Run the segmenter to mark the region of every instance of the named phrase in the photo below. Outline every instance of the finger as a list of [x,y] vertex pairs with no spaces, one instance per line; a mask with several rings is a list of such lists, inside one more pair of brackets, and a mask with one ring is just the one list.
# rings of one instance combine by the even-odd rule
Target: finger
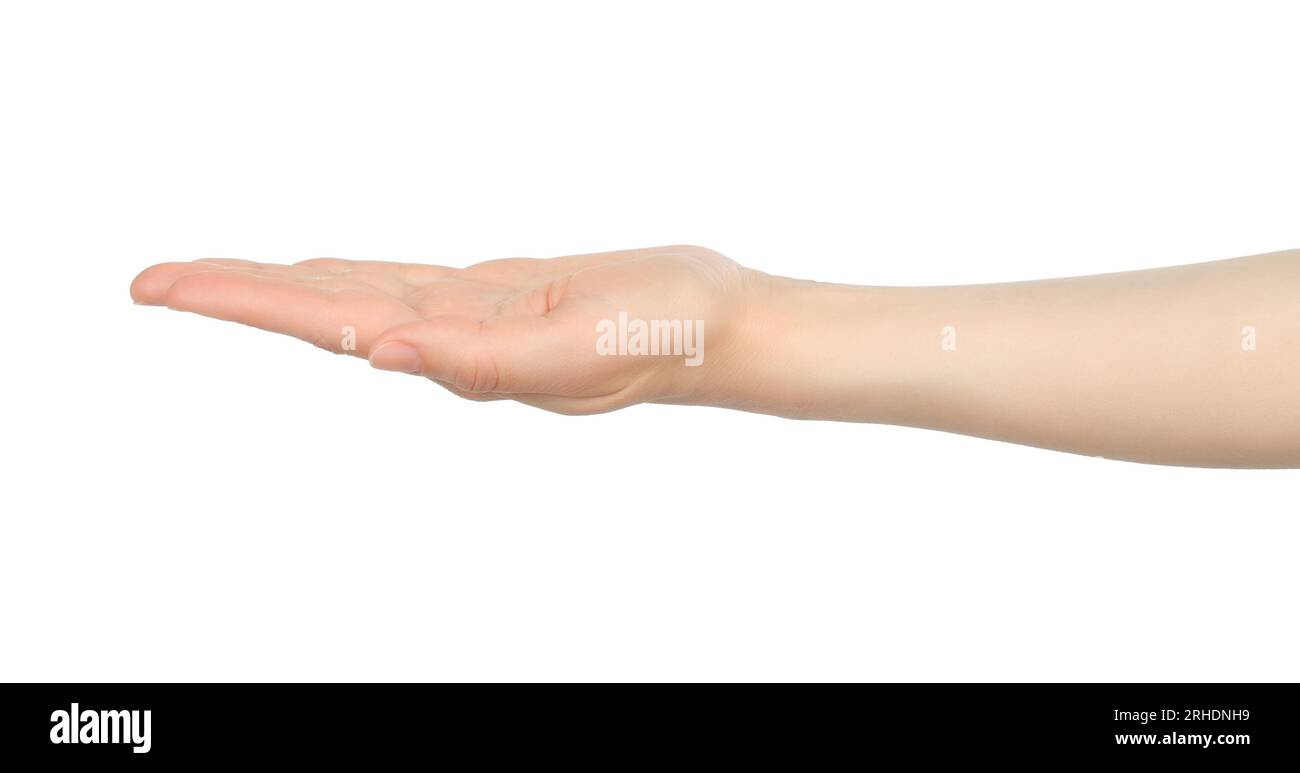
[[[338,261],[334,259],[316,259],[291,265],[267,263],[236,259],[204,259],[198,263],[265,276],[279,277],[296,281],[316,283],[325,288],[335,288],[359,285],[372,287],[400,298],[421,285],[404,280],[396,267],[402,264],[373,261]],[[348,263],[356,268],[345,271],[333,268],[331,263]]]
[[[133,299],[139,303],[155,305],[163,304],[167,292],[176,280],[192,274],[215,271],[237,271],[258,276],[277,277],[305,282],[318,278],[310,269],[301,269],[290,266],[241,260],[212,258],[188,262],[172,262],[155,265],[145,270],[133,281],[131,291]],[[334,275],[328,275],[331,281],[335,280]]]
[[419,374],[451,385],[464,392],[567,394],[581,389],[584,376],[590,376],[596,348],[581,345],[583,338],[569,322],[551,317],[510,316],[489,318],[481,321],[466,317],[444,316],[398,326],[384,332],[374,343],[369,362],[376,368]]
[[184,274],[174,280],[161,301],[171,308],[249,325],[274,332],[290,335],[331,351],[367,356],[374,340],[385,330],[416,319],[415,312],[397,300],[368,289],[324,289],[280,278],[255,275],[239,271],[217,269]]
[[458,269],[437,265],[395,262],[391,261],[349,260],[334,258],[315,258],[294,263],[294,267],[306,268],[336,274],[369,273],[391,276],[413,286],[421,286],[439,280],[457,272]]
[[194,262],[200,264],[251,273],[294,279],[309,279],[324,276],[334,276],[334,274],[310,267],[297,265],[260,262],[239,259],[217,258],[206,258]]
[[163,305],[167,291],[176,280],[185,275],[208,271],[222,270],[226,268],[218,264],[205,261],[193,262],[170,262],[158,264],[145,269],[133,280],[130,290],[132,299],[137,303],[148,305]]
[[267,270],[284,270],[297,274],[310,275],[333,274],[337,275],[364,272],[397,276],[407,274],[432,280],[458,270],[440,265],[405,263],[392,261],[354,260],[335,258],[312,258],[288,264],[260,262],[242,259],[220,258],[204,258],[197,262],[201,262],[235,268]]
[[372,288],[399,299],[406,299],[416,288],[392,274],[378,274],[366,271],[335,273],[312,267],[305,267],[231,259],[205,259],[188,263],[163,263],[145,270],[132,284],[132,297],[138,303],[155,305],[164,303],[166,292],[175,281],[184,276],[209,271],[225,271],[238,272],[254,276],[277,278],[311,285],[321,289],[332,290]]

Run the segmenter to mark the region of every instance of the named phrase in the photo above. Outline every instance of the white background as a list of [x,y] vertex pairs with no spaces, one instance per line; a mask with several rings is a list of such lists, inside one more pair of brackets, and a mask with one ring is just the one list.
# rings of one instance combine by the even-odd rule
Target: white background
[[0,678],[11,680],[806,680],[1300,680],[1298,472],[1173,469],[1112,462],[904,428],[790,421],[711,409],[643,406],[599,417],[564,418],[510,403],[464,403],[429,384],[247,328],[129,303],[131,277],[152,262],[218,256],[287,262],[317,256],[467,263],[682,242],[704,244],[770,273],[875,285],[980,282],[1104,272],[1215,259],[1300,246],[1300,52],[1296,13],[1280,3],[554,3],[12,2],[0,6],[0,252],[3,262],[3,483],[0,522]]

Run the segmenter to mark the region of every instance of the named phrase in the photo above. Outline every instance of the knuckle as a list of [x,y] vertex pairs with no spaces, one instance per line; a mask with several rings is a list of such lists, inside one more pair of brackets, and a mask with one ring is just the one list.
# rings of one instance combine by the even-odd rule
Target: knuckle
[[454,374],[454,385],[459,389],[466,392],[478,394],[497,391],[500,386],[500,372],[494,359],[490,355],[481,354],[469,358]]

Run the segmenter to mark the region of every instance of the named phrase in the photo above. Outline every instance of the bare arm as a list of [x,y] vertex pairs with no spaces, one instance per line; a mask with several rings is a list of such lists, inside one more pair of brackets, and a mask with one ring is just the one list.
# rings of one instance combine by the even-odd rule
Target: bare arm
[[717,402],[737,407],[790,416],[890,423],[930,428],[1120,459],[1195,466],[1300,467],[1300,250],[1195,265],[1046,281],[932,288],[873,288],[826,285],[775,278],[761,281],[764,309],[753,329],[754,347],[765,351]]
[[[856,287],[774,277],[748,269],[704,248],[676,246],[550,259],[489,261],[464,269],[367,261],[312,260],[292,266],[221,260],[160,264],[139,275],[131,289],[136,301],[192,311],[296,336],[333,351],[367,357],[373,366],[425,376],[464,398],[511,399],[562,413],[597,413],[640,402],[712,405],[800,418],[889,423],[937,429],[1086,454],[1164,464],[1246,467],[1300,467],[1300,250],[1146,271],[1020,283],[924,288]],[[643,332],[664,345],[649,352]]]

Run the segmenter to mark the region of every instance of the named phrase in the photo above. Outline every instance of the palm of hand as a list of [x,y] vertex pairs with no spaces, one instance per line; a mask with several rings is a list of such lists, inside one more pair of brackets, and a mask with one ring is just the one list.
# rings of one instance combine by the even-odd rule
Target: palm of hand
[[167,306],[291,335],[332,351],[367,357],[377,367],[421,374],[464,397],[481,400],[507,398],[566,413],[593,413],[647,400],[678,399],[700,378],[699,368],[684,369],[681,357],[607,357],[597,354],[597,324],[622,314],[640,320],[706,320],[710,347],[722,343],[743,302],[744,269],[720,254],[699,247],[665,247],[549,259],[512,259],[489,261],[461,269],[405,263],[317,259],[289,265],[218,259],[156,265],[141,273],[132,284],[132,297],[139,303]]

